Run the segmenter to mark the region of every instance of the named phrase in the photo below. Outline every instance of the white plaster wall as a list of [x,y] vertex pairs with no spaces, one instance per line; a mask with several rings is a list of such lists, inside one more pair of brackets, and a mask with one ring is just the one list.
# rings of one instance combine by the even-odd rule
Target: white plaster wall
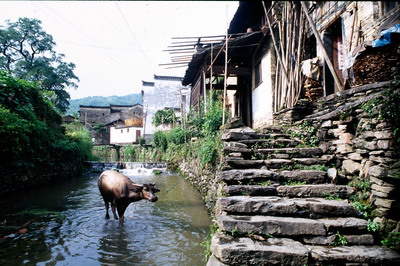
[[253,124],[253,128],[259,128],[266,125],[271,125],[273,122],[273,93],[272,89],[273,87],[273,83],[271,66],[271,53],[268,51],[261,61],[262,79],[262,83],[258,87],[253,89],[252,94],[252,106]]
[[143,128],[139,127],[127,127],[121,128],[111,127],[110,130],[110,144],[116,144],[131,143],[135,143],[138,141],[136,137],[136,131],[140,129],[140,135],[143,136]]
[[[155,112],[166,107],[181,108],[181,89],[183,89],[181,82],[182,81],[174,80],[154,79],[154,87],[148,86],[143,86],[144,95],[143,96],[143,103],[145,122],[145,130],[144,135],[152,135],[156,130],[155,126],[152,123],[153,117]],[[186,112],[188,111],[190,100],[187,94],[186,105]],[[190,96],[190,90],[185,90],[189,94]]]

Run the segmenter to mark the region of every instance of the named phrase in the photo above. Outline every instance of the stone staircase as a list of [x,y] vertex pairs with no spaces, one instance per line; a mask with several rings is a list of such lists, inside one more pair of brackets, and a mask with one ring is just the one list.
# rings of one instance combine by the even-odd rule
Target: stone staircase
[[225,164],[223,170],[217,173],[217,178],[225,184],[222,192],[223,196],[218,199],[216,205],[216,221],[219,229],[212,239],[211,247],[212,255],[207,265],[384,265],[400,265],[400,254],[383,246],[374,245],[374,238],[367,229],[369,224],[347,200],[355,192],[353,188],[345,185],[335,185],[336,172],[334,168],[329,169],[325,166],[331,159],[318,148],[310,147],[303,147],[301,141],[293,139],[274,128],[267,134],[261,134],[245,127],[233,129],[226,130],[222,137],[224,142]]

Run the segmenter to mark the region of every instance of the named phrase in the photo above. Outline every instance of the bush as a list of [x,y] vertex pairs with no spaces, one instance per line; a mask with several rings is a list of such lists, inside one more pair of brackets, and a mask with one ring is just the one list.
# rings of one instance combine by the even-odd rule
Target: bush
[[196,143],[196,147],[195,152],[198,156],[203,167],[212,167],[216,166],[222,150],[222,143],[220,134],[216,134],[215,136],[210,136],[206,138],[201,139]]
[[189,140],[190,136],[190,132],[188,130],[177,127],[172,129],[171,129],[167,134],[168,143],[181,144],[185,143]]
[[167,135],[165,132],[161,131],[156,131],[153,136],[153,143],[155,147],[163,151],[167,151],[166,150],[168,146],[168,142]]
[[[61,124],[61,117],[55,110],[34,83],[16,79],[4,72],[0,72],[0,150],[3,160],[0,161],[0,168],[13,174],[14,178],[18,178],[17,172],[22,172],[31,178],[22,184],[16,181],[0,179],[0,182],[7,182],[7,186],[18,186],[41,183],[37,181],[46,175],[46,179],[71,175],[75,175],[82,171],[84,161],[91,157],[91,140],[88,132],[81,130],[67,130],[66,135]],[[0,187],[5,188],[0,184]]]

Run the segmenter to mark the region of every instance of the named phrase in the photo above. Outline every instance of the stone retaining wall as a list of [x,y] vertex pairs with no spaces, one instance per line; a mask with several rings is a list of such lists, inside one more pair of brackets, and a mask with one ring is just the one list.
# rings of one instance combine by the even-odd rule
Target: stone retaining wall
[[317,108],[314,113],[295,123],[299,124],[305,120],[312,122],[317,131],[320,142],[319,147],[327,154],[333,155],[341,172],[341,176],[346,178],[350,181],[357,177],[371,183],[369,202],[373,204],[375,210],[371,213],[376,217],[374,221],[379,222],[388,230],[400,229],[400,215],[399,211],[400,201],[398,195],[399,191],[400,179],[392,176],[396,173],[400,174],[399,153],[393,140],[395,127],[391,121],[378,119],[379,113],[369,113],[361,106],[369,101],[382,95],[383,91],[388,88],[390,82],[382,82],[358,87],[320,99]]

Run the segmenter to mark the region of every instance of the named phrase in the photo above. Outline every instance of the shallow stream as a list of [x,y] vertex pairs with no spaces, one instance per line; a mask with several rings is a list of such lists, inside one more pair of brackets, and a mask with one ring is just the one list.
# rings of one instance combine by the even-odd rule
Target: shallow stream
[[[98,173],[45,187],[33,189],[28,192],[14,194],[0,199],[0,265],[175,265],[205,265],[203,242],[209,232],[210,219],[199,194],[192,186],[181,177],[174,175],[139,175],[135,170],[121,170],[137,183],[155,182],[162,192],[156,193],[160,201],[153,203],[142,200],[131,204],[125,212],[125,224],[122,228],[116,219],[105,220],[105,208],[97,186]],[[17,234],[18,229],[26,222],[28,226]]]

